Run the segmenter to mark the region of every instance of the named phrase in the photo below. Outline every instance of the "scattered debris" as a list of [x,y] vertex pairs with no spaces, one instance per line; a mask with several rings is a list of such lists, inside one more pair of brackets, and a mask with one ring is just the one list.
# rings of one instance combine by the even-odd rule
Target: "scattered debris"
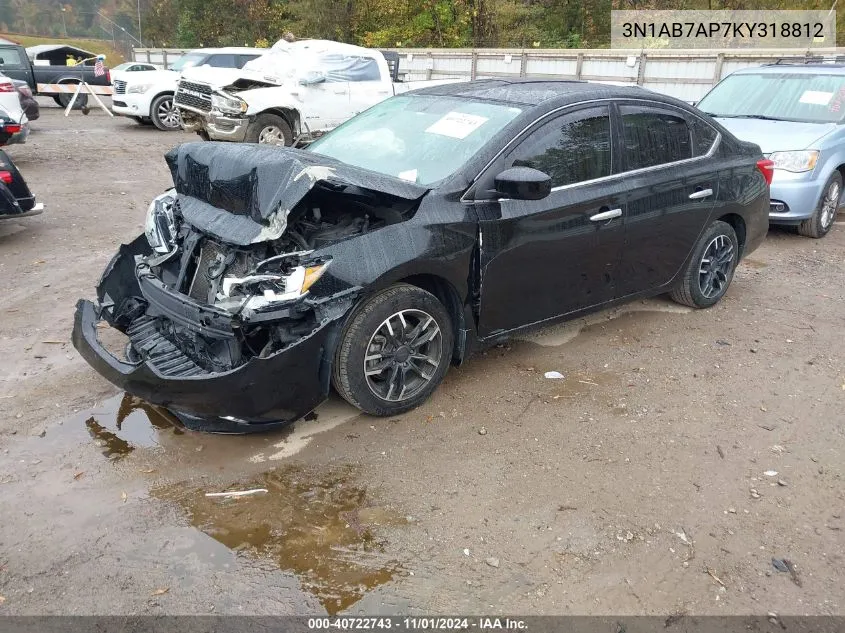
[[791,561],[787,559],[783,559],[783,561],[787,567],[792,581],[797,587],[802,587],[802,582],[794,565]]
[[121,498],[123,503],[126,503],[128,496],[126,492],[124,490],[121,494]]
[[772,558],[771,561],[774,568],[779,572],[786,573],[790,571],[784,560],[776,558]]
[[727,512],[732,514],[736,514],[736,508],[732,507],[729,507],[727,511]]
[[564,377],[565,376],[561,373],[557,371],[549,371],[544,374],[545,378],[550,379],[563,379]]
[[74,480],[78,480],[82,478],[85,474],[85,471],[81,471],[74,474],[73,477]]
[[33,436],[42,438],[46,436],[46,429],[42,428],[35,428],[31,434]]
[[776,483],[780,486],[785,487],[788,485],[786,481],[782,479],[778,479]]
[[773,445],[770,450],[774,453],[779,454],[783,453],[785,450],[784,446],[778,445]]
[[463,552],[465,556],[469,557],[470,555],[470,551],[468,548],[464,548]]
[[718,454],[721,459],[725,459],[725,455],[721,446],[717,445],[716,444],[716,449]]
[[694,543],[691,534],[690,536],[685,528],[681,528],[678,532],[671,532],[676,536],[688,547],[688,551],[687,556],[684,561],[685,564],[694,559],[695,555]]
[[150,595],[153,596],[158,596],[163,595],[169,592],[169,587],[163,587],[165,588],[160,588],[153,591]]
[[778,472],[774,470],[768,470],[763,473],[763,474],[769,477],[774,477],[778,475]]
[[721,587],[726,587],[726,584],[716,575],[715,570],[712,569],[708,567],[704,567],[707,574],[711,576]]
[[6,598],[4,596],[0,595],[0,605],[2,605],[6,600]]
[[150,469],[140,469],[139,472],[143,474],[151,474],[157,471],[155,470],[157,469],[148,468]]
[[763,497],[762,496],[755,488],[751,488],[750,491],[751,497],[755,499],[759,499]]
[[578,380],[579,383],[594,386],[599,386],[599,384],[591,381],[582,380]]
[[720,339],[718,339],[715,341],[717,345],[724,346],[730,346],[731,344],[730,342]]
[[498,568],[500,564],[499,559],[495,557],[488,557],[485,562],[488,565],[495,568]]
[[486,435],[487,433],[487,431],[485,427],[483,425],[482,427],[478,429],[478,434],[481,435]]
[[767,431],[774,431],[777,427],[774,425],[756,425],[759,427]]
[[205,493],[205,497],[239,497],[262,493],[269,493],[268,489],[264,488],[257,488],[255,489],[240,491],[217,492],[213,493]]
[[558,509],[559,512],[571,510],[577,510],[577,506],[567,505],[560,505],[559,504]]

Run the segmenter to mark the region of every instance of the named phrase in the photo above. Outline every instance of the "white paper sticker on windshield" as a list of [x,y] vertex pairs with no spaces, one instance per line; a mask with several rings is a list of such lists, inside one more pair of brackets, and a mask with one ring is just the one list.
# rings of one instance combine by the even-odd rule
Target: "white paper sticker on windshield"
[[827,105],[833,96],[834,92],[812,91],[805,91],[799,99],[800,103],[819,105]]
[[457,112],[449,112],[440,119],[426,129],[427,133],[435,134],[460,139],[464,139],[490,119],[481,116]]
[[401,179],[412,182],[416,182],[418,174],[418,169],[413,169],[405,171],[399,173],[398,176]]

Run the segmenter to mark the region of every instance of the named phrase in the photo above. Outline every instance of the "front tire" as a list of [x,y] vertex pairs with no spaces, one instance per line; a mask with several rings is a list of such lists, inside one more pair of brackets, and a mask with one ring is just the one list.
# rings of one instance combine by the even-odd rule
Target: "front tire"
[[400,414],[416,407],[426,400],[443,379],[451,361],[453,345],[453,332],[451,320],[445,307],[434,295],[417,287],[406,284],[396,284],[376,294],[358,306],[347,319],[335,354],[332,382],[339,394],[352,405],[371,415],[388,416]]
[[254,118],[256,119],[248,126],[245,137],[245,141],[251,143],[285,146],[292,146],[293,142],[293,135],[290,125],[282,117],[271,114],[261,114]]
[[739,257],[739,245],[736,233],[731,225],[723,221],[715,221],[705,231],[694,248],[692,256],[678,284],[670,293],[671,298],[678,303],[695,308],[708,308],[717,303],[725,294],[732,280]]
[[835,170],[826,183],[822,195],[812,216],[802,222],[798,227],[799,234],[816,239],[824,237],[831,229],[841,201],[843,180],[841,174]]
[[173,95],[169,94],[163,94],[155,98],[152,102],[150,108],[150,113],[152,122],[159,130],[166,131],[173,131],[181,129],[181,118],[178,109],[175,104]]

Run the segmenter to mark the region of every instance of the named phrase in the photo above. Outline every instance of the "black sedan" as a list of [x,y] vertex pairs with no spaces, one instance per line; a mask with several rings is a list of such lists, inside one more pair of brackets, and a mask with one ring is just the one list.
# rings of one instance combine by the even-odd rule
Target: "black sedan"
[[[37,203],[34,195],[30,190],[22,175],[6,153],[0,149],[0,219],[17,219],[41,214],[44,208],[43,204]],[[3,137],[3,121],[0,117],[0,141]]]
[[[429,88],[384,101],[302,150],[212,143],[181,144],[166,156],[176,187],[155,199],[148,213],[145,234],[119,249],[97,288],[97,302],[78,302],[73,344],[97,371],[128,392],[172,410],[189,428],[246,433],[300,418],[326,398],[332,385],[349,402],[371,415],[395,415],[421,404],[441,382],[450,364],[521,329],[582,314],[636,298],[665,293],[684,304],[702,309],[717,303],[729,288],[738,260],[758,247],[767,233],[771,167],[756,145],[743,142],[685,103],[637,88],[562,81],[491,80]],[[125,354],[114,356],[97,340],[100,320],[127,335]]]

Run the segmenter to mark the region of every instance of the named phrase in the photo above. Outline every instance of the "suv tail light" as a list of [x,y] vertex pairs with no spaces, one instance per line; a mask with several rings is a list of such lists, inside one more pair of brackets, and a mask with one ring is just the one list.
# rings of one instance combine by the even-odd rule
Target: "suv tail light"
[[11,123],[4,126],[0,126],[0,130],[4,132],[12,134],[18,134],[21,130],[21,126],[15,123]]
[[15,90],[14,85],[10,82],[3,82],[5,83],[0,83],[0,92],[4,93],[11,92],[15,92]]
[[13,180],[12,174],[8,171],[0,170],[0,182],[7,184],[11,184]]
[[757,161],[756,165],[762,174],[768,186],[770,186],[773,178],[774,162],[769,159],[762,159]]

